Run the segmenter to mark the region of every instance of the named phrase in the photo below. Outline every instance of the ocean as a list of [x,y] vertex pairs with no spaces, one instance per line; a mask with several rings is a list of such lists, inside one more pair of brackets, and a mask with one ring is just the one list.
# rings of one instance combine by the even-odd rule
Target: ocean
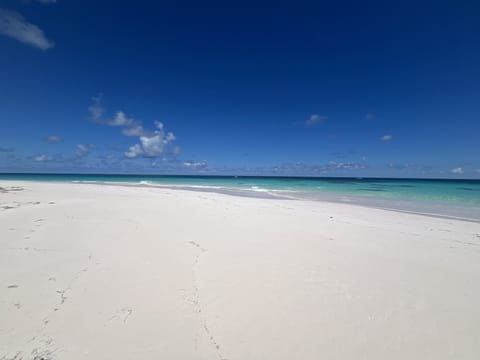
[[94,174],[20,174],[4,173],[0,175],[0,180],[12,180],[53,181],[83,183],[118,183],[123,185],[177,188],[191,190],[215,192],[244,196],[339,202],[410,212],[469,220],[480,221],[480,180],[424,179],[354,178],[274,177],[236,176],[178,176],[156,175],[116,175]]

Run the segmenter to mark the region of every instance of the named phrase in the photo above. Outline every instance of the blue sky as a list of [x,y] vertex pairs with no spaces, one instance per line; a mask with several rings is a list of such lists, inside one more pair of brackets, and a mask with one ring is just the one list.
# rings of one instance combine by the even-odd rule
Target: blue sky
[[338,1],[297,1],[293,2],[245,1],[181,1],[169,2],[133,1],[0,0],[0,171],[185,174],[226,174],[480,178],[480,3],[473,1]]

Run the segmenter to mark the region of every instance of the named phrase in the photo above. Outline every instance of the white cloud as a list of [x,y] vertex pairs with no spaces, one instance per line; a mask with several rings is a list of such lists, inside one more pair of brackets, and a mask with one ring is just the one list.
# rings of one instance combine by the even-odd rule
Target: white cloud
[[47,160],[47,156],[43,154],[41,155],[39,155],[34,158],[35,161],[42,162]]
[[122,133],[127,136],[140,136],[148,134],[148,133],[143,127],[142,123],[139,121],[134,121],[130,126],[122,130]]
[[[101,101],[101,96],[92,98],[94,102],[89,108],[92,119],[100,123],[106,124],[110,126],[121,127],[123,136],[138,137],[139,143],[133,145],[124,153],[125,157],[132,159],[140,157],[151,158],[161,157],[165,152],[166,147],[171,145],[176,138],[172,132],[165,132],[163,123],[155,121],[155,130],[151,131],[144,128],[142,121],[129,117],[122,111],[117,111],[115,115],[112,119],[103,119],[104,110]],[[173,148],[172,153],[175,157],[179,152],[179,148]]]
[[76,148],[75,154],[77,158],[78,159],[82,158],[88,155],[90,152],[95,146],[91,144],[78,144]]
[[104,113],[104,109],[101,102],[102,100],[102,95],[100,94],[97,96],[92,98],[93,102],[93,103],[88,109],[90,113],[91,117],[94,121],[101,121],[102,118]]
[[383,136],[379,139],[382,141],[388,141],[392,140],[393,136],[392,135],[388,135],[388,134]]
[[143,154],[143,150],[141,146],[138,144],[134,144],[136,145],[131,146],[127,152],[125,152],[125,156],[128,158],[135,158],[140,156]]
[[111,126],[129,126],[135,122],[135,120],[131,118],[128,118],[123,111],[118,111],[113,119],[107,120],[107,124]]
[[204,169],[208,166],[206,161],[197,162],[191,161],[186,161],[183,163],[184,167],[191,169]]
[[363,163],[353,163],[355,162],[346,163],[340,162],[338,163],[334,161],[331,161],[325,165],[324,166],[325,169],[330,171],[331,170],[352,170],[365,169],[369,166]]
[[308,127],[311,127],[324,122],[328,117],[324,116],[321,116],[317,114],[314,114],[310,116],[310,118],[305,121],[305,125]]
[[121,127],[132,127],[122,130],[123,133],[128,136],[140,136],[136,135],[141,127],[141,122],[129,117],[122,111],[117,111],[114,117],[110,119],[106,119],[103,117],[105,112],[102,102],[102,94],[92,98],[93,102],[88,109],[92,120],[101,123],[106,124],[110,126]]
[[155,157],[160,156],[163,152],[164,144],[163,135],[156,135],[151,137],[145,136],[141,136],[140,139],[141,144],[143,149],[144,149],[144,156],[151,157]]
[[452,174],[459,175],[463,174],[463,170],[462,167],[456,167],[458,168],[454,168],[450,170]]
[[26,21],[20,13],[13,11],[2,9],[0,9],[0,34],[10,37],[21,42],[35,47],[44,50],[54,47],[54,42],[50,41],[39,27]]
[[50,135],[52,136],[48,136],[45,140],[47,140],[45,141],[52,144],[55,143],[61,142],[63,139],[63,138],[57,135]]
[[92,98],[93,102],[88,109],[92,120],[99,123],[106,124],[110,126],[120,127],[124,127],[122,133],[127,136],[141,136],[147,133],[142,126],[142,122],[129,117],[122,111],[118,111],[113,118],[109,119],[105,119],[103,116],[105,112],[102,102],[102,94]]
[[[164,152],[165,147],[174,141],[175,137],[173,133],[169,132],[165,134],[163,128],[163,124],[160,122],[155,122],[157,128],[152,135],[144,135],[139,137],[140,142],[142,151],[138,153],[138,148],[139,147],[135,148],[137,151],[131,152],[132,148],[131,146],[128,152],[124,154],[128,157],[136,157],[141,155],[145,157],[157,157],[161,156]],[[127,153],[131,154],[129,155],[138,154],[135,156],[128,156]]]

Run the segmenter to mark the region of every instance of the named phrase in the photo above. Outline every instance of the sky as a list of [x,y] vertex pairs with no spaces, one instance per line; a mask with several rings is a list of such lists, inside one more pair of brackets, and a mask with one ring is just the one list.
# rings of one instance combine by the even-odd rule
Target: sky
[[241,175],[465,178],[480,179],[480,3],[476,1],[248,1],[188,1],[0,0],[0,172],[46,172]]

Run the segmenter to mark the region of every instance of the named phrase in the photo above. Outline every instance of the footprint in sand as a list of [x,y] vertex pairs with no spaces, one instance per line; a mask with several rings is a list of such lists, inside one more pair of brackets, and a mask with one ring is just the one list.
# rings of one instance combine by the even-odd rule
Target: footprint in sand
[[203,252],[205,252],[208,250],[204,248],[199,244],[194,241],[188,241],[188,244],[190,244],[194,246]]
[[133,311],[133,309],[129,307],[124,307],[114,312],[116,313],[107,320],[111,321],[117,319],[119,319],[123,321],[123,323],[126,323],[128,318],[132,315]]

